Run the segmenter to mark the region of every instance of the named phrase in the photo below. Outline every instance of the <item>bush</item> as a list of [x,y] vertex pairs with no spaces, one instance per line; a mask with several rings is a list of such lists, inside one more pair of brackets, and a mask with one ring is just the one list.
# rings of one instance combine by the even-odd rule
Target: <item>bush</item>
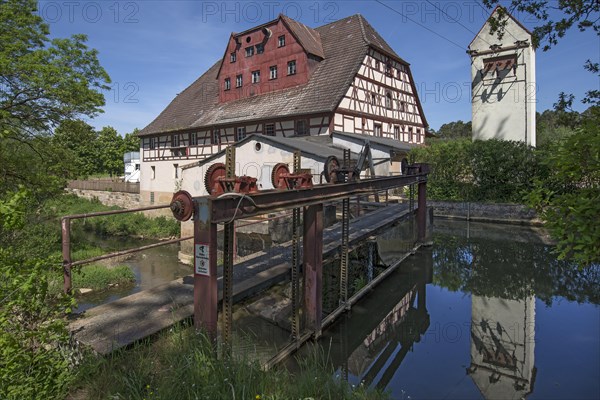
[[31,259],[23,261],[15,259],[9,251],[0,248],[0,296],[2,296],[2,306],[0,310],[0,399],[20,399],[62,398],[66,395],[69,385],[73,380],[71,353],[68,349],[69,337],[63,315],[74,303],[72,298],[61,294],[53,296],[48,289],[48,275],[59,273],[57,259]]
[[538,174],[539,164],[533,149],[520,142],[493,140],[472,142],[468,139],[447,141],[437,141],[425,147],[417,148],[411,151],[411,159],[415,162],[430,163],[432,171],[428,181],[428,194],[433,199],[444,200],[509,202],[521,203],[524,195],[533,188],[534,177]]

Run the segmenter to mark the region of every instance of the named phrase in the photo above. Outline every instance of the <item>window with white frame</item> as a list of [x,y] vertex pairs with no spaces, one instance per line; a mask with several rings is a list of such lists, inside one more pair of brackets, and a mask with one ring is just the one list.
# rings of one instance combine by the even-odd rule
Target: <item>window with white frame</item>
[[270,72],[269,80],[270,79],[276,79],[277,77],[277,67],[276,65],[274,66],[270,66],[269,70]]
[[236,87],[242,87],[243,83],[243,78],[241,74],[236,76]]
[[232,52],[231,54],[230,52],[230,62],[232,63],[236,62],[237,59],[236,52]]
[[296,74],[296,61],[294,60],[290,61],[289,61],[287,65],[287,73],[288,75],[292,75]]
[[231,88],[231,79],[229,78],[225,78],[224,83],[224,90],[230,90]]
[[382,125],[380,124],[374,124],[374,136],[379,137],[383,136],[382,135]]
[[150,139],[149,137],[149,147],[151,150],[156,149],[156,139],[155,137],[151,137]]
[[260,70],[256,70],[251,72],[252,79],[252,83],[259,83],[260,81]]
[[179,147],[180,145],[180,139],[178,134],[173,134],[175,135],[171,135],[171,147]]
[[282,47],[285,46],[285,35],[282,35],[278,37],[278,47]]
[[398,126],[394,126],[394,139],[396,140],[400,140],[400,127]]
[[245,50],[246,57],[250,57],[254,55],[254,46],[250,46],[251,47],[247,47]]
[[236,131],[236,141],[240,141],[244,139],[246,136],[246,128],[244,127],[238,127]]

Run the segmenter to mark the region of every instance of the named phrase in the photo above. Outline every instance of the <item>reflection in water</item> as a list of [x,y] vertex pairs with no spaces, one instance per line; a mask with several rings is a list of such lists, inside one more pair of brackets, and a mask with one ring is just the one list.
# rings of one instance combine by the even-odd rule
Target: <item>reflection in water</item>
[[[436,221],[433,246],[419,251],[405,262],[401,270],[391,275],[368,296],[353,307],[351,312],[325,332],[319,343],[338,375],[354,384],[362,384],[389,390],[393,398],[483,398],[487,399],[558,398],[600,398],[600,352],[600,265],[584,269],[555,258],[552,247],[535,231],[521,227],[471,223],[467,230],[463,222]],[[394,236],[403,237],[397,232],[389,232],[375,241],[379,253],[386,249],[402,249],[401,239],[394,243]],[[362,261],[369,264],[368,254]],[[389,261],[380,253],[379,259]]]
[[516,301],[492,297],[472,296],[471,347],[471,363],[468,372],[479,389],[485,399],[521,399],[533,391],[533,387],[536,370],[534,363],[535,335],[535,299],[532,295],[523,300]]

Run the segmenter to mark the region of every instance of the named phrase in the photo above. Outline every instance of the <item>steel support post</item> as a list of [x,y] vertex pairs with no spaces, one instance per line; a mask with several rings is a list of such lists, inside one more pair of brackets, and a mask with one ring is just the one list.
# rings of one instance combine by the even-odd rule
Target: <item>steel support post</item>
[[304,208],[303,235],[303,261],[304,283],[304,305],[305,327],[319,335],[321,330],[322,312],[322,264],[323,242],[323,204],[316,204]]
[[418,202],[417,217],[418,241],[424,241],[426,234],[426,217],[427,213],[426,190],[426,181],[420,181],[418,184]]
[[222,343],[223,355],[226,356],[230,355],[231,346],[232,315],[233,313],[233,277],[234,239],[234,222],[224,224],[223,237],[223,297],[222,308],[223,310],[221,334],[222,332]]
[[[294,340],[298,340],[301,332],[299,313],[300,305],[300,261],[299,259],[300,253],[299,249],[300,245],[299,228],[300,230],[300,208],[294,208],[292,218],[292,265],[291,269],[292,309],[292,336]],[[299,173],[301,166],[301,155],[300,151],[294,152],[293,165],[293,169],[294,173]]]
[[[236,250],[234,241],[235,231],[235,222],[231,221],[224,224],[223,237],[223,297],[222,308],[223,312],[222,319],[222,346],[224,356],[230,355],[231,345],[232,313],[233,315],[233,267],[234,253]],[[235,178],[235,147],[229,146],[226,151],[225,174],[226,178]]]
[[63,269],[63,285],[64,285],[63,289],[65,294],[70,294],[72,289],[71,272],[71,262],[70,231],[70,218],[64,218],[61,220],[62,238]]
[[342,202],[342,220],[341,243],[340,275],[340,298],[339,300],[340,304],[346,305],[348,298],[349,253],[349,229],[350,199],[345,197]]
[[217,224],[211,222],[209,217],[211,206],[209,198],[195,198],[194,205],[195,210],[194,215],[194,324],[197,329],[204,329],[212,341],[216,343],[217,337],[218,299],[217,272]]

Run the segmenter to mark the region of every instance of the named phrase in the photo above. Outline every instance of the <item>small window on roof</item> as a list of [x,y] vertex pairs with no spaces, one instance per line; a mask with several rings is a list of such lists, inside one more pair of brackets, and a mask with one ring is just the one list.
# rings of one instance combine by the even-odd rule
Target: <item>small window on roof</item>
[[250,57],[254,55],[254,46],[250,46],[245,49],[246,53],[246,57]]

